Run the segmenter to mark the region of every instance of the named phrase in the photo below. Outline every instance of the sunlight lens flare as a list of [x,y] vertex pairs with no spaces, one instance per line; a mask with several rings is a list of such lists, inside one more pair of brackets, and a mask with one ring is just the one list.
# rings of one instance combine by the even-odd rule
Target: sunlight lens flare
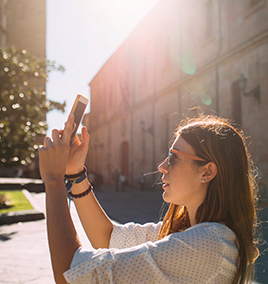
[[196,63],[195,59],[193,55],[193,44],[191,39],[188,34],[182,33],[183,34],[179,35],[179,41],[181,42],[177,42],[174,46],[171,46],[170,54],[170,58],[171,62],[175,63],[183,72],[189,75],[191,75],[195,74],[196,70]]
[[76,0],[76,8],[78,17],[83,24],[85,29],[90,28],[93,24],[97,26],[99,40],[103,47],[116,47],[119,41],[120,41],[129,34],[129,33],[135,26],[138,22],[145,14],[158,0],[102,0],[96,1],[90,0],[86,1],[82,0]]
[[210,91],[211,85],[211,84],[210,80],[204,80],[204,78],[200,78],[199,80],[192,84],[190,84],[184,85],[184,89],[188,91],[189,93],[193,94],[196,99],[201,100],[201,101],[204,105],[209,106],[212,104],[213,99]]

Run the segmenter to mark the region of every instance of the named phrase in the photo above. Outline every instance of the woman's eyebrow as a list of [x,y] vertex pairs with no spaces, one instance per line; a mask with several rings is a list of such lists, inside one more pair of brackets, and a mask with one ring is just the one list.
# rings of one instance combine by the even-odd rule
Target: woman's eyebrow
[[177,158],[179,158],[180,155],[177,155],[179,154],[174,151],[171,150],[175,150],[179,151],[177,149],[173,148],[170,149],[171,154],[175,156]]
[[205,161],[205,160],[197,156],[192,154],[186,153],[175,148],[173,148],[172,147],[171,152],[175,151],[176,154],[176,151],[178,155],[187,157],[188,158],[194,160],[201,161]]

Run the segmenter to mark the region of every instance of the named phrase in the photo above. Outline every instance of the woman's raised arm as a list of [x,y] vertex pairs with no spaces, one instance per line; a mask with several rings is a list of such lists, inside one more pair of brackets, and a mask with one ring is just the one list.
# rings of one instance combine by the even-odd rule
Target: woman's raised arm
[[[75,205],[82,224],[86,233],[91,244],[94,248],[108,248],[110,239],[111,233],[113,229],[113,225],[111,221],[105,213],[98,202],[93,192],[84,197],[79,199],[74,199]],[[89,141],[90,137],[85,126],[84,128],[83,126],[81,134],[81,143],[79,140],[77,134],[73,139],[69,154],[68,160],[66,166],[66,175],[72,175],[76,174],[80,172],[84,169],[84,165],[86,157],[88,150]],[[72,194],[79,194],[85,192],[89,187],[89,183],[87,178],[80,183],[76,183],[72,185],[71,190]]]
[[62,273],[68,269],[69,269],[74,253],[81,245],[69,213],[65,191],[64,176],[69,153],[69,144],[74,117],[73,116],[69,116],[65,129],[65,136],[62,138],[57,130],[53,130],[52,135],[53,141],[48,136],[44,140],[44,145],[39,148],[39,164],[41,176],[45,184],[46,192],[46,209],[47,229],[49,245],[54,276],[56,283],[66,283]]
[[[113,224],[100,205],[97,200],[93,192],[84,197],[79,199],[74,199],[75,205],[80,219],[87,236],[90,241],[92,246],[96,249],[101,248],[108,248],[109,246],[110,239],[113,228]],[[86,180],[79,184],[74,184],[72,187],[72,194],[78,194],[84,192],[88,189],[90,183]]]
[[[44,145],[39,148],[39,161],[40,173],[45,185],[46,191],[46,210],[48,238],[53,270],[56,283],[66,283],[63,277],[63,272],[69,269],[74,253],[81,245],[71,218],[67,202],[64,178],[65,173],[74,174],[80,171],[79,167],[84,164],[86,154],[89,140],[89,135],[84,127],[83,129],[82,139],[81,144],[77,137],[70,150],[70,139],[74,121],[74,117],[71,113],[64,128],[64,136],[59,130],[52,130],[52,140],[48,136],[44,140]],[[95,198],[92,192],[82,199],[78,206],[80,215],[87,234],[94,247],[108,247],[110,238],[113,227],[112,223],[104,212]],[[76,195],[79,190],[84,191],[84,187],[88,188],[88,181],[84,180],[81,184],[75,185],[72,189]]]

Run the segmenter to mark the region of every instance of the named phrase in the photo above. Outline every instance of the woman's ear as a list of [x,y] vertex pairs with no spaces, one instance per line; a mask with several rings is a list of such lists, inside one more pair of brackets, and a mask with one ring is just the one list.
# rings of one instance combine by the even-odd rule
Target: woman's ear
[[202,176],[202,183],[205,183],[211,181],[216,176],[218,171],[217,168],[216,164],[214,162],[210,162],[208,163],[204,166],[204,170]]

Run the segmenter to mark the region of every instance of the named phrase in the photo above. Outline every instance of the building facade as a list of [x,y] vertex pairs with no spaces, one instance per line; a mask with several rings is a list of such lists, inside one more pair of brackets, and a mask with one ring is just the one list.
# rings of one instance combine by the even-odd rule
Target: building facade
[[[46,60],[46,0],[25,0],[21,1],[17,0],[0,0],[0,46],[8,47],[13,45],[19,49],[25,49],[30,53],[41,59]],[[28,176],[35,177],[39,175],[38,170],[38,161],[35,161],[27,167]],[[13,175],[14,169],[6,169],[2,168],[0,174],[3,176]],[[36,80],[35,85],[45,90],[46,82],[45,80]]]
[[33,54],[42,59],[46,58],[46,0],[40,0],[36,1],[32,0],[26,0],[22,1],[14,0],[0,0],[0,46],[9,46],[14,45],[19,48],[23,48]]
[[[224,1],[204,0],[159,0],[130,35],[104,65],[89,84],[91,88],[91,112],[84,117],[84,124],[88,127],[91,137],[87,162],[88,170],[102,174],[105,182],[111,182],[113,172],[117,169],[126,176],[131,185],[137,185],[140,173],[149,173],[157,170],[157,166],[166,156],[176,126],[183,117],[196,115],[201,111],[207,114],[217,114],[241,125],[250,143],[249,148],[261,176],[268,178],[268,111],[268,20],[268,2],[263,0],[228,0]],[[158,180],[158,174],[146,175],[147,186]]]

